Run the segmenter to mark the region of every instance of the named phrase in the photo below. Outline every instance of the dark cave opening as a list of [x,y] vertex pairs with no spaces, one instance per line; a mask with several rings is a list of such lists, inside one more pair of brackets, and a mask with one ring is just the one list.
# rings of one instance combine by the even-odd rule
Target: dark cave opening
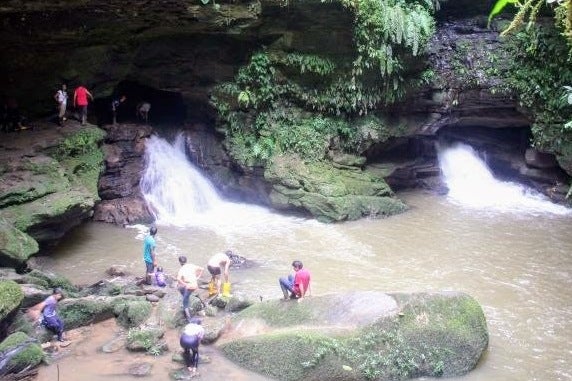
[[156,89],[152,87],[144,85],[134,81],[125,80],[118,83],[112,96],[97,99],[93,102],[98,125],[111,124],[113,120],[112,105],[113,100],[118,99],[122,96],[126,97],[125,101],[121,103],[117,108],[117,123],[137,123],[144,122],[137,112],[138,105],[143,102],[148,102],[151,106],[148,115],[148,122],[154,124],[171,124],[178,125],[183,124],[187,116],[187,110],[181,93]]

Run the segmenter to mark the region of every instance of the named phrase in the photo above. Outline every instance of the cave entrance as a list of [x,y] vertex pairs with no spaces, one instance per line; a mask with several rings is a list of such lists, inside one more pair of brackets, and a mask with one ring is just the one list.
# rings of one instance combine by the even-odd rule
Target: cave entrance
[[126,80],[118,83],[114,91],[112,96],[98,99],[94,102],[98,119],[98,124],[100,125],[112,123],[112,113],[111,106],[113,99],[119,99],[123,94],[127,99],[117,108],[117,121],[120,123],[137,123],[142,122],[136,111],[138,105],[142,102],[147,102],[151,104],[151,108],[148,115],[149,123],[156,124],[162,124],[181,125],[185,120],[186,116],[186,109],[181,92],[177,92],[161,90],[132,81]]

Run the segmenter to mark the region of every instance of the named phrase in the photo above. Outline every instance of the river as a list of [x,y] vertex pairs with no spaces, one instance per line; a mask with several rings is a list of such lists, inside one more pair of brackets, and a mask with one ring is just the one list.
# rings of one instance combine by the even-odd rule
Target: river
[[[453,192],[447,197],[418,191],[398,194],[411,208],[406,213],[386,219],[371,219],[327,225],[315,221],[278,215],[259,207],[229,203],[219,200],[206,211],[188,210],[176,216],[177,225],[169,217],[158,223],[158,260],[168,274],[177,272],[177,256],[185,253],[193,263],[204,264],[212,253],[230,248],[255,262],[256,266],[231,272],[233,288],[257,298],[278,298],[282,295],[276,279],[289,271],[292,260],[300,259],[313,274],[312,293],[316,295],[339,291],[358,290],[398,291],[403,292],[457,290],[472,295],[484,308],[490,334],[489,349],[475,370],[452,381],[527,380],[572,380],[572,303],[572,217],[568,211],[524,192],[513,193],[509,202],[499,203],[495,187],[508,185],[494,182],[473,190],[479,195],[492,193],[489,202],[467,203]],[[88,222],[75,230],[55,252],[53,261],[47,262],[50,269],[65,275],[75,282],[84,284],[100,279],[107,268],[114,264],[126,265],[134,274],[142,272],[141,254],[143,226],[123,227]],[[83,362],[71,357],[59,361],[59,371],[81,372],[83,381],[100,381],[110,377],[100,363],[110,356],[97,351],[98,341],[94,339],[84,347],[90,361]],[[214,360],[203,367],[202,380],[269,380],[234,366],[219,355],[213,346],[204,349]],[[153,372],[153,380],[168,380],[168,369],[173,368],[169,355],[153,360],[161,367]],[[39,381],[54,379],[54,365],[42,369]],[[122,376],[117,380],[131,380],[129,376]],[[105,329],[94,337],[105,336]],[[188,219],[182,224],[180,218],[186,215]],[[171,348],[178,347],[175,337]],[[523,201],[514,200],[522,195]]]

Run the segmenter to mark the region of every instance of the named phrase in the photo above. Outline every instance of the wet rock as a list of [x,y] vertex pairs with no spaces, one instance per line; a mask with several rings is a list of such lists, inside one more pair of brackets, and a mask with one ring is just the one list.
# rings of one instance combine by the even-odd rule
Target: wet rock
[[532,167],[542,169],[554,168],[558,166],[558,163],[554,155],[552,154],[540,152],[532,148],[528,148],[525,153],[525,161],[527,165]]
[[159,302],[161,298],[154,294],[147,294],[146,296],[146,300],[150,302]]
[[228,301],[224,307],[225,311],[230,312],[237,312],[242,310],[252,305],[254,302],[253,300],[249,299],[243,294],[238,293],[234,293]]
[[136,377],[142,377],[149,376],[154,365],[150,362],[142,362],[140,363],[133,364],[129,367],[128,372],[129,374]]
[[126,274],[126,266],[124,265],[114,265],[112,266],[106,270],[106,274],[113,277],[121,276],[125,276]]
[[[299,302],[285,302],[273,300],[256,304],[234,316],[232,339],[221,346],[226,356],[240,365],[279,379],[302,380],[366,380],[368,375],[379,370],[379,364],[384,363],[383,372],[377,379],[381,380],[404,379],[416,377],[451,377],[464,375],[475,367],[488,345],[488,335],[485,315],[480,305],[468,295],[456,292],[400,294],[386,294],[378,292],[354,292],[307,298]],[[356,363],[364,364],[360,371],[349,378],[343,377],[344,372],[332,379],[332,369],[342,369],[344,365],[352,365]],[[312,367],[300,367],[299,364],[312,357]],[[440,353],[437,357],[427,356],[426,348],[431,348],[431,353]],[[399,364],[412,364],[406,369]],[[280,329],[280,335],[276,335],[276,329]]]
[[125,345],[125,339],[122,337],[116,337],[102,346],[101,350],[105,353],[113,353],[118,351],[124,347]]

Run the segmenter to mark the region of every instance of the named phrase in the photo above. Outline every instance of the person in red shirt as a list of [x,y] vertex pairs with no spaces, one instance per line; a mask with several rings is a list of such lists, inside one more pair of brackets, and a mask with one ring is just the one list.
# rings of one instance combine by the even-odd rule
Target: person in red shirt
[[88,103],[88,99],[94,100],[92,95],[84,86],[80,86],[75,89],[74,94],[74,107],[78,107],[81,112],[81,124],[84,125],[86,124],[87,114]]
[[302,300],[308,292],[310,288],[311,275],[309,271],[303,267],[302,261],[294,260],[292,264],[295,274],[280,278],[279,283],[283,292],[285,300],[292,299]]

